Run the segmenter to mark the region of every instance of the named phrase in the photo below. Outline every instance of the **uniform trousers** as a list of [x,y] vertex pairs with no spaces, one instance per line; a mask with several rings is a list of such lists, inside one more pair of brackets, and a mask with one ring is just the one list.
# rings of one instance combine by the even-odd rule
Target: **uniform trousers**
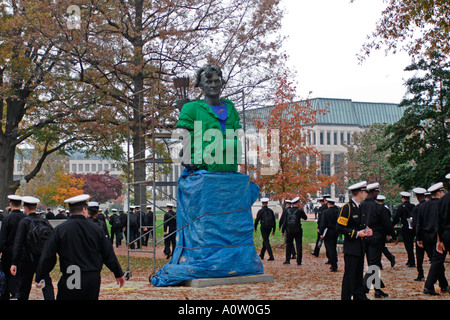
[[[17,268],[18,271],[17,274],[19,286],[18,284],[17,300],[28,300],[32,285],[33,280],[37,267],[39,259],[35,256],[34,261],[21,261]],[[53,284],[49,275],[44,276],[45,286],[42,290],[44,298],[44,300],[55,300]]]
[[287,231],[286,234],[286,261],[289,261],[291,256],[292,256],[292,252],[294,247],[293,243],[295,239],[297,254],[297,259],[296,257],[297,264],[301,264],[302,262],[302,239],[303,231],[301,227],[299,230],[295,231]]
[[58,289],[57,300],[98,300],[99,296],[101,280],[100,271],[80,271],[80,284],[78,288],[75,285],[73,277],[73,274],[63,274],[58,283]]
[[445,231],[443,235],[444,245],[446,249],[442,254],[437,252],[435,244],[432,249],[431,265],[425,284],[425,288],[429,290],[434,290],[434,285],[438,280],[440,289],[447,289],[448,285],[448,282],[445,275],[445,270],[444,263],[448,250],[450,243],[450,232]]
[[412,230],[413,229],[406,228],[402,228],[402,234],[404,242],[405,249],[407,252],[408,257],[407,264],[411,265],[415,265],[414,250],[414,234]]
[[273,254],[269,239],[271,232],[274,229],[270,228],[262,228],[260,229],[263,242],[263,245],[261,251],[260,256],[263,260],[265,253],[266,249],[268,253],[270,258],[273,258]]
[[361,300],[365,299],[365,296],[363,288],[364,257],[364,255],[357,256],[355,255],[344,254],[344,258],[345,266],[344,275],[342,283],[341,298],[343,300],[349,300],[353,297],[354,300]]
[[324,239],[324,244],[325,246],[328,259],[331,265],[331,269],[333,270],[337,270],[337,264],[338,260],[337,253],[337,247],[336,249],[338,236],[336,233],[332,234],[328,234],[331,232],[328,232]]

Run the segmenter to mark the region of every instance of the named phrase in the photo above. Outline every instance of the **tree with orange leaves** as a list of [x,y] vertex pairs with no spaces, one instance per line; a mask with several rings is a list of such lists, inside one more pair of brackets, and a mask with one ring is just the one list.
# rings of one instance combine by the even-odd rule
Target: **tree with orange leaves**
[[41,200],[41,202],[48,206],[52,206],[63,205],[65,200],[72,197],[83,194],[83,187],[86,181],[81,177],[76,177],[71,174],[66,174],[60,171],[55,174],[54,180],[47,184],[43,185],[37,187],[37,195]]
[[[317,110],[312,107],[309,101],[299,102],[295,101],[296,89],[286,76],[278,78],[278,87],[275,98],[275,103],[267,119],[255,119],[251,121],[259,132],[259,136],[267,136],[267,143],[271,142],[271,156],[267,156],[264,138],[258,147],[257,165],[250,166],[250,170],[257,176],[253,179],[260,187],[262,192],[270,193],[273,199],[290,199],[298,196],[304,201],[308,199],[308,194],[312,194],[334,182],[332,177],[325,175],[318,175],[321,154],[313,145],[309,144],[307,140],[319,113],[325,113],[327,110]],[[279,146],[273,149],[274,145]]]

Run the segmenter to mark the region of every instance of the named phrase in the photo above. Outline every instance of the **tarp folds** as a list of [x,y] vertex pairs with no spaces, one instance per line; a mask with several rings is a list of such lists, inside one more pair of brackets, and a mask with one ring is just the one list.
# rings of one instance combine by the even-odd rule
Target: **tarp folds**
[[152,285],[161,287],[166,286],[182,285],[189,280],[203,278],[212,278],[255,275],[264,273],[261,261],[256,252],[253,241],[253,221],[251,211],[251,207],[259,195],[259,187],[250,181],[247,175],[236,173],[212,173],[202,170],[195,172],[184,171],[178,182],[177,229],[178,227],[176,247],[172,258],[151,280]]

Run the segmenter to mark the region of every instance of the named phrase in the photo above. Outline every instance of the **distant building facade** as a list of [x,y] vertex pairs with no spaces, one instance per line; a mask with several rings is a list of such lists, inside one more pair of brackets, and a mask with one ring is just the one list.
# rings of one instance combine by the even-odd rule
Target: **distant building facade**
[[[325,109],[329,111],[325,114],[320,114],[317,118],[317,122],[313,127],[307,140],[308,142],[316,147],[318,151],[322,153],[322,159],[318,159],[320,162],[320,172],[317,174],[324,174],[334,176],[341,168],[348,145],[352,145],[352,139],[353,135],[376,123],[381,123],[392,124],[398,121],[402,116],[405,108],[398,107],[398,104],[388,103],[356,102],[348,99],[315,98],[308,101],[315,110]],[[251,127],[251,123],[252,119],[256,119],[263,120],[268,118],[273,106],[246,110],[246,124],[247,128]],[[331,194],[332,197],[337,198],[347,195],[347,190],[342,186],[331,185],[321,191],[325,193]],[[250,154],[249,162],[255,161]],[[241,112],[241,121],[243,121],[242,116]]]

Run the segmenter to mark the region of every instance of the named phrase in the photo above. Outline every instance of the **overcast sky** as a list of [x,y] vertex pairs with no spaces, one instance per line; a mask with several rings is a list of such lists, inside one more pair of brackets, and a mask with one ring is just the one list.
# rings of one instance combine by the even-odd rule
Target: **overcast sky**
[[356,57],[369,34],[373,31],[382,11],[386,5],[382,0],[355,0],[353,4],[348,0],[282,0],[281,6],[287,9],[283,23],[283,33],[289,36],[284,48],[289,56],[289,66],[297,71],[297,87],[300,98],[314,98],[318,97],[351,99],[355,101],[400,103],[406,91],[404,83],[413,74],[402,71],[411,61],[408,55],[402,52],[395,54],[390,53],[386,56],[384,50],[374,52],[361,65]]

